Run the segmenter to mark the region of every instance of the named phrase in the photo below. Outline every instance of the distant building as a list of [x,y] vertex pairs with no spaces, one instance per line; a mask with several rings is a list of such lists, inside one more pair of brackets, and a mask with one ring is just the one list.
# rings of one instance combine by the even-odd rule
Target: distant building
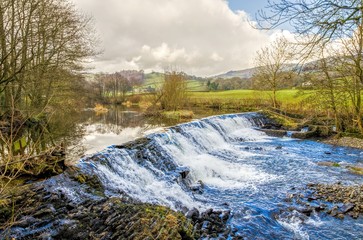
[[308,82],[303,82],[302,85],[303,88],[309,88],[313,86],[313,83],[310,81],[306,81]]

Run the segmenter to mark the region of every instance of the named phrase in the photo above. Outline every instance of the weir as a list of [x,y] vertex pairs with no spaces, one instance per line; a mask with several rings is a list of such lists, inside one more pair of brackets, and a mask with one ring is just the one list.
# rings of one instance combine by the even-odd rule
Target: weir
[[[272,239],[277,236],[290,238],[307,239],[316,234],[330,238],[344,236],[344,230],[332,233],[331,228],[342,228],[336,219],[324,219],[318,213],[308,218],[294,211],[286,213],[281,210],[292,206],[284,200],[292,190],[313,182],[330,183],[340,181],[349,184],[362,183],[362,180],[349,174],[342,169],[326,169],[316,166],[317,162],[326,160],[339,159],[346,162],[356,162],[360,153],[355,150],[343,148],[333,148],[327,145],[311,141],[293,139],[288,137],[281,138],[271,137],[258,129],[268,123],[268,119],[258,113],[245,113],[215,116],[175,126],[163,132],[151,134],[139,141],[121,146],[111,146],[97,154],[98,161],[92,161],[87,158],[81,159],[80,166],[87,171],[97,175],[107,190],[107,196],[116,196],[125,194],[139,201],[167,206],[175,210],[196,208],[203,211],[209,208],[231,210],[232,214],[229,223],[238,235],[250,238],[261,236]],[[348,218],[347,222],[362,230],[362,220],[353,222]],[[362,236],[362,231],[356,231],[354,236]],[[322,153],[331,152],[329,156]]]
[[[82,158],[77,165],[81,172],[79,176],[68,172],[40,183],[47,188],[37,194],[48,210],[34,215],[42,216],[38,227],[24,224],[11,228],[8,235],[0,231],[0,236],[8,236],[19,238],[37,236],[57,236],[72,229],[87,236],[87,230],[80,227],[85,224],[96,231],[107,228],[105,223],[115,222],[125,223],[105,213],[113,211],[111,207],[126,209],[121,214],[130,214],[134,212],[147,213],[151,206],[137,205],[136,209],[133,204],[144,203],[164,206],[180,212],[193,219],[197,210],[204,216],[199,226],[200,230],[211,228],[210,215],[227,223],[227,230],[223,236],[232,239],[237,236],[247,239],[347,239],[363,239],[363,217],[338,219],[321,210],[323,205],[311,196],[306,186],[319,183],[334,183],[338,182],[342,185],[363,185],[363,179],[351,173],[344,167],[331,167],[335,164],[341,166],[361,164],[362,151],[356,149],[337,147],[313,141],[296,139],[289,137],[272,137],[259,130],[271,121],[259,113],[245,113],[214,116],[181,124],[160,132],[150,134],[140,139],[121,145],[113,145],[95,154]],[[310,199],[307,203],[298,202],[295,197]],[[71,209],[66,213],[54,208],[59,205],[63,209]],[[101,220],[96,222],[92,214],[100,215]],[[27,221],[37,221],[32,217],[24,216]],[[124,215],[119,215],[120,219],[125,219]],[[346,209],[350,206],[340,206]],[[121,205],[114,202],[121,201]]]

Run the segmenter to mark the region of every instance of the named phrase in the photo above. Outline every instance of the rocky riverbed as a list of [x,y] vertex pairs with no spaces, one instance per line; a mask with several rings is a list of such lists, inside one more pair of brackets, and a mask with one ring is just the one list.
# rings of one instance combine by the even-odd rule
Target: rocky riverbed
[[340,146],[350,147],[355,148],[363,149],[363,139],[351,137],[342,137],[340,138],[332,138],[324,140],[323,142],[329,144]]
[[25,189],[14,192],[2,200],[0,207],[0,239],[8,239],[109,239],[198,239],[202,237],[212,237],[222,239],[230,234],[230,230],[226,223],[230,216],[230,211],[218,211],[211,209],[201,213],[196,209],[184,209],[178,212],[166,207],[143,203],[135,200],[124,194],[119,197],[106,197],[102,186],[96,177],[91,177],[80,173],[76,170],[68,170],[61,175],[54,178],[71,182],[66,183],[80,189],[84,198],[81,202],[71,198],[61,190],[57,191],[50,185],[54,183],[53,180],[30,185]]
[[343,219],[348,216],[356,219],[363,214],[363,186],[356,185],[352,186],[345,186],[338,182],[334,184],[319,184],[321,183],[314,184],[312,183],[307,185],[306,188],[297,190],[287,195],[286,202],[291,202],[291,207],[287,208],[286,211],[295,211],[307,216],[310,216],[313,212],[317,213],[322,212],[336,218]]

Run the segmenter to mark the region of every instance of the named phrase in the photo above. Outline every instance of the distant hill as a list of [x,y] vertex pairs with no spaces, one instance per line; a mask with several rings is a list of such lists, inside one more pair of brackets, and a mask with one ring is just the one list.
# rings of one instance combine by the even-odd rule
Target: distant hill
[[[141,87],[140,91],[151,91],[157,89],[161,87],[164,81],[164,73],[156,72],[153,72],[145,74],[145,81],[143,85]],[[200,77],[195,76],[186,74],[187,83],[187,87],[188,91],[203,91],[207,90],[206,85],[206,83],[207,79]]]
[[[211,77],[214,79],[222,78],[223,79],[228,79],[236,77],[243,79],[248,79],[252,77],[254,72],[256,69],[256,67],[252,68],[244,69],[242,70],[230,71],[226,73],[218,75]],[[286,69],[286,71],[290,70],[297,71],[299,70],[296,66],[295,64],[286,64],[284,68]]]
[[211,78],[217,79],[218,78],[227,79],[236,77],[248,79],[249,78],[251,78],[256,68],[248,68],[250,69],[238,70],[234,71],[230,71],[228,72],[223,74],[217,75]]

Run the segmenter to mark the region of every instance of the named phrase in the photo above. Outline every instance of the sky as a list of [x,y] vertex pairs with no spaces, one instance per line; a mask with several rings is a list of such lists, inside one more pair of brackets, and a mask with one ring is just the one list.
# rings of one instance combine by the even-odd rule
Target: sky
[[270,42],[279,31],[269,32],[258,30],[252,27],[256,12],[267,4],[267,0],[160,0],[109,0],[105,1],[93,0],[73,0],[77,8],[82,12],[92,16],[96,31],[100,42],[99,47],[102,53],[95,58],[92,63],[88,65],[93,72],[113,72],[128,69],[152,71],[176,70],[199,76],[211,76],[233,70],[238,70],[253,67],[253,61],[256,51]]

